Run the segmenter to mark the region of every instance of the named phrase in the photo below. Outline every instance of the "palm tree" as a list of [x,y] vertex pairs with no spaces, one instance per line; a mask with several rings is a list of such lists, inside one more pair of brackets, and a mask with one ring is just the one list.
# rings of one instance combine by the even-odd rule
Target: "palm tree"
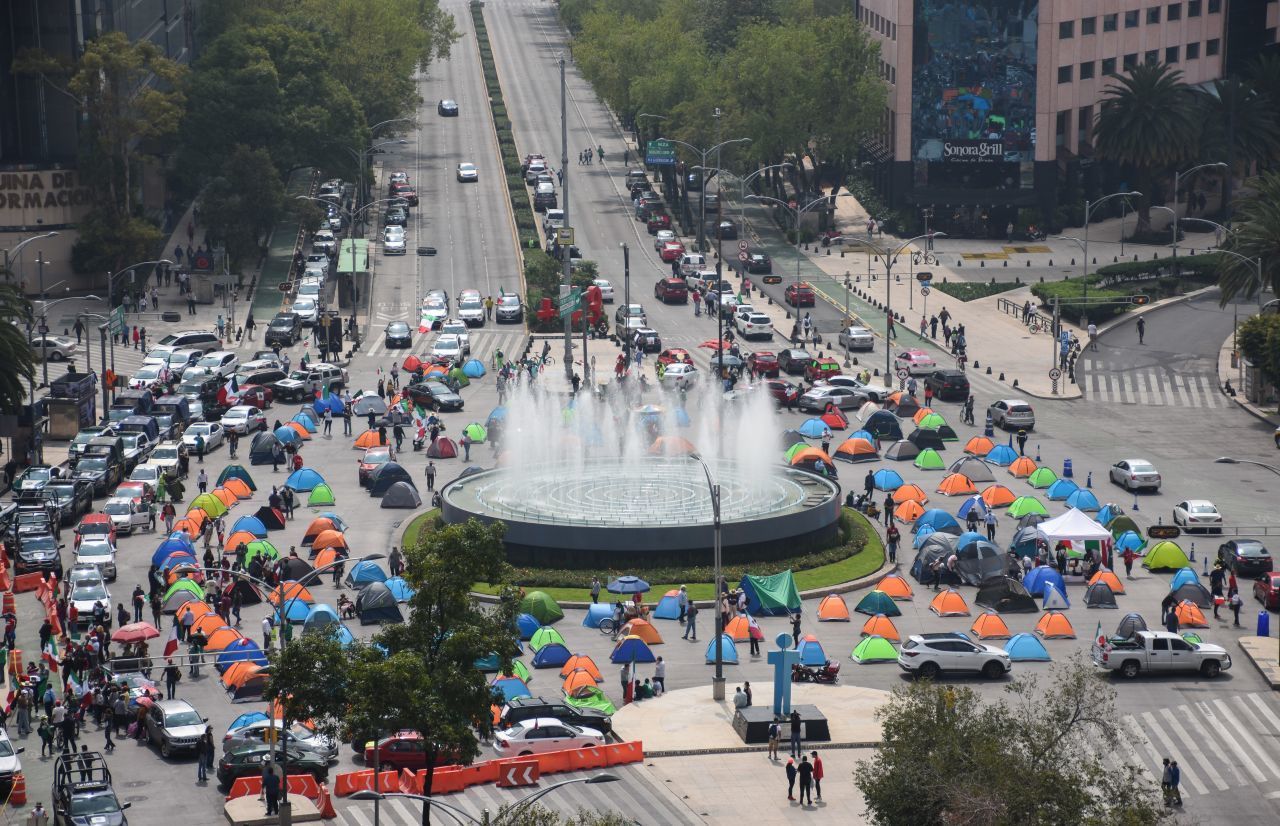
[[1150,189],[1157,175],[1195,156],[1196,144],[1200,131],[1193,92],[1183,81],[1181,72],[1162,64],[1143,64],[1132,67],[1127,74],[1112,77],[1112,85],[1105,90],[1094,131],[1094,143],[1098,157],[1118,165],[1130,167],[1135,175],[1135,189],[1143,193],[1138,206],[1138,235],[1150,230]]
[[1223,306],[1237,296],[1251,298],[1259,293],[1257,258],[1262,260],[1262,281],[1274,293],[1280,296],[1280,172],[1271,172],[1256,180],[1256,187],[1236,202],[1236,231],[1227,238],[1223,247],[1251,260],[1247,261],[1224,255],[1218,271]]
[[[0,362],[9,365],[6,369],[0,370],[0,409],[17,410],[26,402],[28,382],[34,375],[34,355],[28,339],[22,327],[12,323],[0,323]],[[13,284],[2,284],[0,288],[0,317],[7,319],[26,319],[30,317],[30,304]]]
[[1243,178],[1251,174],[1257,164],[1275,159],[1280,151],[1280,125],[1275,114],[1275,106],[1249,82],[1234,78],[1216,80],[1211,90],[1196,93],[1201,109],[1200,159],[1206,162],[1225,161],[1231,173],[1223,176],[1223,205],[1232,204],[1232,186],[1235,175]]
[[[1280,111],[1280,55],[1269,54],[1259,56],[1249,67],[1248,76],[1250,83],[1267,102],[1273,111]],[[1274,157],[1269,161],[1264,161],[1259,165],[1263,171],[1274,167],[1275,161]]]

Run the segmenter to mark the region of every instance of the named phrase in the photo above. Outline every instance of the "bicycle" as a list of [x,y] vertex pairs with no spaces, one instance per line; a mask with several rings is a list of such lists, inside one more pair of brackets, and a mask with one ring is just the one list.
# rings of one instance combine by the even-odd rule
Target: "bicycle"
[[605,618],[600,621],[598,627],[602,634],[611,636],[616,639],[617,633],[620,627],[613,618]]
[[1044,326],[1037,316],[1033,315],[1027,325],[1030,332],[1033,334],[1039,333]]
[[914,252],[912,255],[912,263],[917,266],[921,265],[934,266],[938,265],[938,260],[935,254],[926,250],[925,252]]

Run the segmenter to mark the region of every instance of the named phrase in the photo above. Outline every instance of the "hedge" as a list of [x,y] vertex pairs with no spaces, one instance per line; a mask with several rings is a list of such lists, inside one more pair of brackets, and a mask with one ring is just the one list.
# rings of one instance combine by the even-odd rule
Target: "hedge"
[[1023,286],[1022,282],[945,282],[932,281],[932,287],[937,290],[961,301],[966,302],[1002,293]]

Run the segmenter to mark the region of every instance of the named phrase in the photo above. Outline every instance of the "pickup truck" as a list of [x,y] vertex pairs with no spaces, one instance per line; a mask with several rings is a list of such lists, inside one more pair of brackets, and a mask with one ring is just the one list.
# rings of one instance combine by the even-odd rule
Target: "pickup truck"
[[289,401],[299,401],[313,397],[316,391],[327,387],[331,390],[344,388],[348,380],[348,375],[345,369],[325,363],[314,363],[306,370],[294,370],[289,377],[275,383],[275,394],[279,399]]
[[1130,638],[1095,639],[1091,652],[1094,665],[1102,670],[1117,671],[1125,678],[1134,678],[1140,673],[1198,672],[1205,677],[1213,678],[1231,667],[1231,657],[1222,646],[1205,643],[1191,643],[1175,633],[1159,631],[1140,631]]

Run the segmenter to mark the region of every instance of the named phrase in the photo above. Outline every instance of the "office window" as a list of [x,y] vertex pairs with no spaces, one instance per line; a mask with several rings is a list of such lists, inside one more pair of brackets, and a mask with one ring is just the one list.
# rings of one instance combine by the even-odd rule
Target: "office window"
[[1277,39],[1278,32],[1277,28],[1273,27],[1265,30],[1264,35],[1264,43],[1276,43],[1278,38]]
[[1161,20],[1161,10],[1159,6],[1153,7],[1147,9],[1146,20],[1147,24],[1159,24]]
[[1118,13],[1112,13],[1103,15],[1103,32],[1113,32],[1117,30],[1118,26]]
[[1179,62],[1179,46],[1171,46],[1165,48],[1165,55],[1164,62],[1168,64],[1173,64]]
[[1129,29],[1138,27],[1140,19],[1139,12],[1138,10],[1125,11],[1124,22],[1124,28]]
[[1106,58],[1101,61],[1101,72],[1103,76],[1107,76],[1115,74],[1116,70],[1117,62],[1116,58]]
[[1208,0],[1208,8],[1207,10],[1208,14],[1213,14],[1220,13],[1221,9],[1221,0]]
[[1126,71],[1136,66],[1138,61],[1138,57],[1137,53],[1129,53],[1124,56],[1123,61],[1123,66]]
[[896,23],[891,24],[890,31],[891,29],[891,39],[896,41]]
[[1220,50],[1220,40],[1215,38],[1206,41],[1206,48],[1205,50],[1206,56],[1215,56],[1219,54]]
[[1166,19],[1169,21],[1176,21],[1182,19],[1182,8],[1180,3],[1169,4],[1167,8]]
[[1094,35],[1096,32],[1096,17],[1089,17],[1081,19],[1081,36],[1087,36]]
[[1200,42],[1193,42],[1186,45],[1186,60],[1197,60],[1200,56]]
[[1187,14],[1188,18],[1196,18],[1201,16],[1202,4],[1202,0],[1188,0],[1187,5]]
[[1065,21],[1059,23],[1059,39],[1071,39],[1074,35],[1074,21]]
[[1079,80],[1085,80],[1095,77],[1095,66],[1094,62],[1090,61],[1088,62],[1084,62],[1079,65]]
[[1058,68],[1058,83],[1069,83],[1072,81],[1073,73],[1073,66],[1063,66]]
[[1159,50],[1155,49],[1147,50],[1144,54],[1144,63],[1148,65],[1155,65],[1159,63]]
[[1071,128],[1070,124],[1071,114],[1071,110],[1064,110],[1057,113],[1056,120],[1055,146],[1062,147],[1066,145],[1066,138]]
[[1091,138],[1090,134],[1093,118],[1093,106],[1085,106],[1078,109],[1076,126],[1077,128],[1077,150],[1078,154],[1084,154],[1083,150],[1091,148]]

